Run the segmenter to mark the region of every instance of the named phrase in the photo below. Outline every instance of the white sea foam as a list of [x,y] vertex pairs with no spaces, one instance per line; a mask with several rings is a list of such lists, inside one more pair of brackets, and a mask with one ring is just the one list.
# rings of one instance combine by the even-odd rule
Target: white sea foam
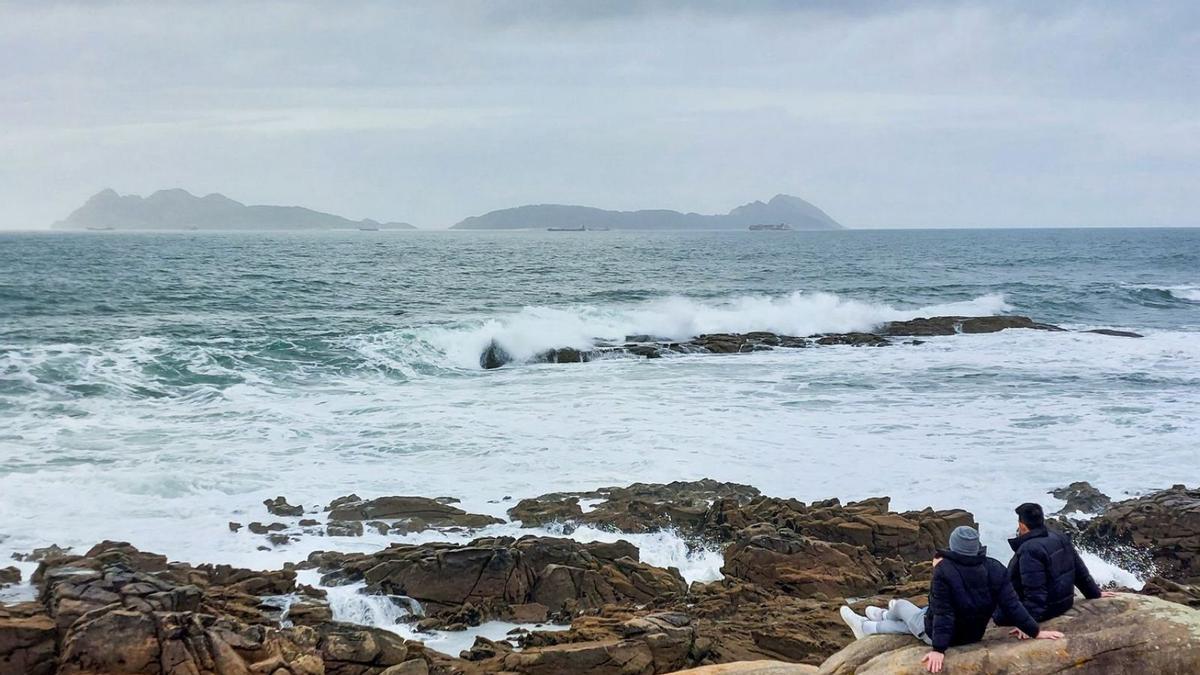
[[428,332],[428,342],[440,348],[455,367],[477,368],[480,354],[493,340],[518,360],[525,360],[549,348],[566,347],[586,349],[599,340],[622,341],[626,335],[642,335],[681,340],[708,333],[763,331],[802,336],[827,332],[866,331],[888,321],[943,315],[994,315],[1011,309],[1001,294],[991,294],[968,300],[906,309],[845,298],[833,293],[794,293],[784,296],[744,296],[712,301],[675,297],[630,305],[559,307],[528,307],[514,314],[463,327],[434,329]]

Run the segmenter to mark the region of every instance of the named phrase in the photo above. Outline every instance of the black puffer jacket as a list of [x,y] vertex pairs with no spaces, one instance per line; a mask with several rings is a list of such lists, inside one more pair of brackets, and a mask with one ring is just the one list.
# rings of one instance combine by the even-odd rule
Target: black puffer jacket
[[934,651],[944,652],[948,647],[973,643],[981,639],[993,614],[999,608],[1015,619],[1014,624],[1032,638],[1037,636],[1038,628],[1037,623],[1024,608],[1010,582],[1005,566],[997,560],[986,557],[986,549],[976,556],[967,556],[948,551],[940,551],[943,560],[935,567],[931,586],[929,607],[925,617],[925,632],[931,638]]
[[[1100,598],[1101,591],[1069,539],[1058,532],[1041,527],[1033,529],[1021,536],[1008,540],[1015,554],[1009,565],[1009,578],[1027,611],[1039,622],[1048,620],[1061,615],[1073,606],[1075,586],[1088,599]],[[997,623],[1007,623],[1011,620],[1005,614],[997,613]]]

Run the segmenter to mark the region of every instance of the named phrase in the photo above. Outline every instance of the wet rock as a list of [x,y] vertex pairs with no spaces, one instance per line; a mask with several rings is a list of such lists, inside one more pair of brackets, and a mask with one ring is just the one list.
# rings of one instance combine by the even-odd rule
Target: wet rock
[[332,537],[339,537],[362,536],[364,531],[363,523],[355,521],[331,521],[326,526],[326,535]]
[[431,543],[416,545],[396,544],[374,554],[314,555],[312,559],[319,560],[327,582],[343,583],[364,580],[372,592],[409,597],[421,603],[430,617],[451,617],[469,607],[478,612],[474,620],[511,616],[513,606],[535,603],[546,606],[551,613],[564,611],[572,614],[616,602],[646,603],[659,598],[683,596],[687,588],[677,570],[654,567],[630,557],[610,558],[611,545],[582,544],[573,540],[544,537],[497,537],[477,539],[466,545]]
[[56,670],[56,647],[57,633],[55,623],[39,603],[22,603],[13,605],[0,605],[0,673],[28,675],[52,675]]
[[22,577],[21,572],[17,567],[8,567],[0,568],[0,588],[6,586],[20,583]]
[[228,523],[228,527],[231,532],[237,532],[244,527],[241,523],[231,521]]
[[533,358],[531,362],[538,363],[584,363],[593,360],[599,353],[592,351],[584,351],[577,349],[568,347],[548,350],[540,353]]
[[1141,338],[1145,336],[1135,332],[1111,329],[1092,329],[1083,331],[1083,332],[1092,333],[1109,336],[1135,338]]
[[283,523],[276,522],[268,524],[264,524],[260,522],[251,522],[248,527],[248,528],[252,533],[260,535],[266,535],[272,532],[277,532],[286,530],[288,526]]
[[1083,524],[1075,536],[1082,546],[1110,559],[1120,559],[1139,552],[1148,557],[1155,574],[1185,584],[1200,584],[1200,489],[1189,489],[1182,485],[1135,498],[1114,503],[1100,515]]
[[392,496],[366,500],[352,495],[335,500],[328,508],[330,527],[336,522],[343,523],[358,522],[359,533],[361,534],[362,521],[375,521],[386,523],[390,531],[405,533],[434,529],[457,527],[474,529],[505,522],[500,519],[490,516],[470,513],[437,499],[409,496]]
[[276,498],[266,500],[263,502],[269,512],[273,515],[284,517],[298,517],[304,515],[304,510],[302,506],[294,506],[289,504],[284,496],[277,496]]
[[319,526],[320,522],[314,519],[301,519],[298,524],[301,527],[312,527]]
[[429,675],[430,671],[429,664],[425,659],[418,658],[406,661],[398,665],[390,667],[380,672],[379,675]]
[[480,366],[484,369],[495,369],[504,366],[512,361],[512,356],[493,339],[480,355]]
[[871,333],[855,333],[836,334],[824,335],[817,338],[815,342],[819,345],[839,345],[862,346],[886,346],[892,344],[889,340],[882,336]]
[[887,322],[881,327],[880,334],[887,336],[932,336],[953,335],[959,333],[991,333],[1014,328],[1022,328],[1055,331],[1064,330],[1056,326],[1035,322],[1028,317],[1013,315],[978,317],[946,316]]
[[1051,491],[1049,494],[1058,499],[1066,501],[1065,505],[1057,514],[1064,514],[1077,512],[1087,514],[1096,514],[1102,512],[1112,504],[1111,499],[1086,481],[1079,481]]
[[[1042,624],[1045,629],[1062,631],[1067,636],[1060,640],[1015,640],[1008,636],[1006,627],[991,627],[981,643],[953,648],[946,653],[945,673],[1021,673],[1025,675],[1048,675],[1069,670],[1084,673],[1200,673],[1200,612],[1184,606],[1145,596],[1122,594],[1117,597],[1079,603],[1065,615]],[[909,636],[871,636],[853,643],[824,662],[818,672],[829,675],[917,675],[925,672],[920,660],[929,647]]]
[[[636,533],[676,528],[686,535],[693,533],[704,523],[712,501],[721,499],[742,505],[760,493],[750,486],[704,479],[696,481],[679,481],[667,484],[636,483],[626,487],[607,487],[588,492],[554,493],[520,501],[508,511],[510,517],[521,521],[524,527],[540,526],[553,522],[572,522]],[[585,512],[579,503],[583,499],[600,501]]]
[[69,554],[72,549],[68,547],[63,548],[53,544],[47,547],[36,548],[32,551],[24,554],[20,553],[12,553],[12,559],[23,562],[39,562],[49,557],[61,556]]

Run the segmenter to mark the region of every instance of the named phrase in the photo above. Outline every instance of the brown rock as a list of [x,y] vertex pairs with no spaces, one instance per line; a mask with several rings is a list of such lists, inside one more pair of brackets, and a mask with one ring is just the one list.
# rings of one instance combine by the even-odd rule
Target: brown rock
[[1154,574],[1185,584],[1200,584],[1200,489],[1189,489],[1182,485],[1140,497],[1115,503],[1105,512],[1084,524],[1076,537],[1082,546],[1117,561],[1127,569],[1136,568],[1139,554],[1147,559]]
[[728,577],[776,589],[789,595],[833,599],[874,593],[889,580],[887,574],[865,547],[842,543],[831,543],[800,535],[764,523],[741,531],[738,541],[726,548],[722,572]]
[[0,568],[0,587],[20,583],[22,577],[21,572],[18,568],[10,566],[8,567]]
[[390,530],[406,533],[438,528],[461,527],[474,529],[505,522],[494,517],[478,514],[472,514],[446,503],[442,500],[419,497],[403,496],[383,497],[366,501],[353,494],[336,500],[328,506],[330,526],[336,521],[347,522],[360,522],[379,521],[387,524]]
[[0,605],[0,673],[28,675],[51,675],[56,670],[56,643],[57,635],[55,623],[45,612],[44,608],[34,602],[14,605]]

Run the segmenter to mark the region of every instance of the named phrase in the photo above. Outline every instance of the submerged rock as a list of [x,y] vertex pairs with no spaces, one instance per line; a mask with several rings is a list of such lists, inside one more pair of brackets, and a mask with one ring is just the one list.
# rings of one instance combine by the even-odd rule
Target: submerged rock
[[[980,643],[952,648],[947,651],[944,669],[947,673],[1047,675],[1068,671],[1086,673],[1200,673],[1200,612],[1156,598],[1121,593],[1118,597],[1080,602],[1065,615],[1041,624],[1045,629],[1062,631],[1066,637],[1060,640],[1018,640],[1008,637],[1008,628],[992,627]],[[930,647],[910,636],[880,636],[858,640],[822,663],[819,672],[826,675],[917,675],[925,672],[920,660]]]
[[1092,329],[1083,331],[1083,332],[1092,333],[1109,336],[1137,338],[1145,337],[1143,335],[1135,332],[1111,329]]

